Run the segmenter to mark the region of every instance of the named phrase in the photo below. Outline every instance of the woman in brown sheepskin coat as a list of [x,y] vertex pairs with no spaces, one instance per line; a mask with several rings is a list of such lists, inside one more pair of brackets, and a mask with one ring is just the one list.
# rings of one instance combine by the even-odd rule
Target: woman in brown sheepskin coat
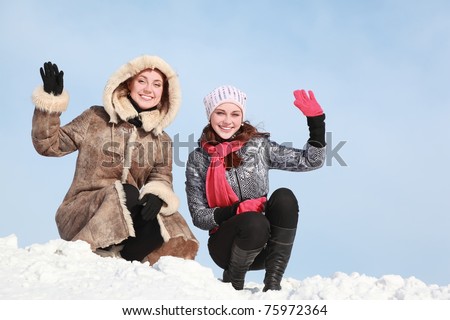
[[60,126],[60,116],[67,108],[69,97],[63,86],[63,74],[54,63],[48,62],[40,69],[43,85],[34,90],[32,98],[35,108],[32,124],[32,140],[35,148],[40,155],[58,157],[78,151],[75,174],[71,186],[56,213],[56,222],[61,238],[69,241],[82,240],[88,242],[94,252],[103,255],[120,256],[127,260],[148,261],[152,264],[165,254],[194,260],[198,249],[198,242],[178,210],[179,201],[172,187],[172,141],[164,130],[174,119],[178,111],[181,99],[178,77],[171,67],[159,57],[144,55],[130,61],[121,67],[111,76],[104,89],[103,106],[93,106],[64,126]]

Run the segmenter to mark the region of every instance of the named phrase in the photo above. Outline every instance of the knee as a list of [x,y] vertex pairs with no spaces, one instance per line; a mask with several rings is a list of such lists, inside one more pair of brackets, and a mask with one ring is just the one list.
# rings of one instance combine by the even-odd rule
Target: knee
[[262,247],[267,241],[270,235],[270,223],[264,215],[260,213],[248,212],[249,213],[244,213],[239,216],[240,219],[238,235],[239,241],[239,246],[243,249],[253,249],[258,247]]
[[290,189],[282,187],[274,191],[271,196],[269,200],[269,206],[273,206],[277,207],[278,210],[287,211],[291,212],[294,211],[298,213],[299,210],[298,201],[295,195]]
[[280,188],[274,191],[269,200],[266,209],[266,216],[272,225],[289,228],[294,228],[297,226],[299,213],[299,207],[297,199],[294,194],[290,189],[284,188]]
[[137,216],[140,211],[141,208],[139,204],[139,190],[134,186],[130,184],[123,184],[123,189],[125,196],[125,203],[127,208],[130,212],[131,216],[133,217]]
[[132,201],[136,201],[139,197],[139,190],[134,186],[130,184],[122,184],[126,199]]

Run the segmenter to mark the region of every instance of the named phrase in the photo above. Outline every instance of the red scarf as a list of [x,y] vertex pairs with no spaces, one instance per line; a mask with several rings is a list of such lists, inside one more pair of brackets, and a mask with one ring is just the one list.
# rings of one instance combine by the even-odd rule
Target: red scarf
[[229,206],[239,200],[226,179],[224,158],[229,154],[240,149],[243,144],[239,141],[234,141],[230,142],[224,142],[214,146],[206,142],[202,142],[202,148],[210,155],[211,161],[206,176],[206,195],[208,204],[211,208],[218,207],[224,207]]

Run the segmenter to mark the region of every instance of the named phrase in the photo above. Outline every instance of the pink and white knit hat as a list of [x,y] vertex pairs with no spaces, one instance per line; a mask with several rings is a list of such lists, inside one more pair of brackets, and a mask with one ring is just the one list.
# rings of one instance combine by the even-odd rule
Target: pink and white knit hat
[[245,119],[245,106],[247,97],[245,93],[235,87],[229,85],[225,85],[216,88],[204,98],[204,104],[206,108],[206,113],[208,121],[210,120],[210,117],[213,111],[220,105],[227,102],[232,103],[238,106],[241,110],[243,115],[243,119]]

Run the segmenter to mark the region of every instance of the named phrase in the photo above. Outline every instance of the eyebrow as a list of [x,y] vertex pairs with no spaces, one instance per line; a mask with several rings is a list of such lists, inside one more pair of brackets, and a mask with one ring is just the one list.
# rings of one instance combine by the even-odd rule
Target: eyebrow
[[[215,110],[215,111],[219,111],[226,112],[225,109],[223,109],[219,107],[218,106]],[[239,107],[237,108],[239,109],[236,109],[230,112],[232,113],[236,112],[241,113],[241,111]]]
[[[137,79],[142,78],[146,79],[148,82],[149,78],[143,75],[139,75],[138,74]],[[152,82],[159,81],[159,82],[163,82],[163,80],[161,79],[152,79]]]

